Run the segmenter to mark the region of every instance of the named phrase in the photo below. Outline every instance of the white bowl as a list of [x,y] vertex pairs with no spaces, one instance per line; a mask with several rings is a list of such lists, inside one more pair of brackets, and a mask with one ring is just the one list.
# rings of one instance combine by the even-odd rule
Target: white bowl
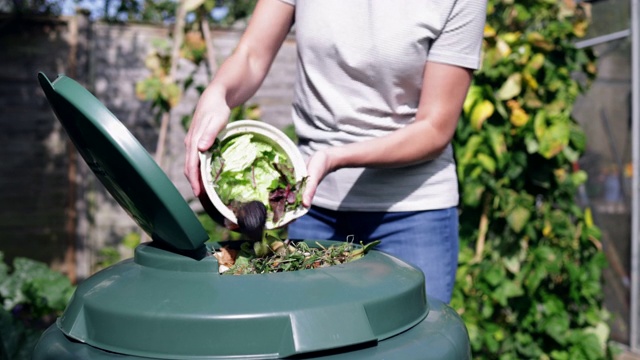
[[[239,120],[229,123],[226,127],[218,136],[221,141],[232,136],[249,133],[257,135],[261,138],[269,141],[270,145],[278,148],[286,154],[293,165],[296,182],[307,176],[307,171],[306,164],[296,145],[289,137],[276,127],[264,122],[252,120]],[[200,168],[205,190],[212,203],[221,214],[230,221],[237,225],[237,219],[233,211],[222,202],[214,187],[211,170],[211,152],[200,152]],[[300,205],[297,209],[287,211],[277,223],[267,220],[265,227],[269,229],[279,228],[287,224],[308,212],[308,209]]]

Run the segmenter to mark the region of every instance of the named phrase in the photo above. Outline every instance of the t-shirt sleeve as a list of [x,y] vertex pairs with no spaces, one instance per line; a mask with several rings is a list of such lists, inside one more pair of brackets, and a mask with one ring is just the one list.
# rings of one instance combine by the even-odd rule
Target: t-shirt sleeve
[[280,1],[290,5],[296,6],[295,5],[296,0],[280,0]]
[[441,32],[432,43],[429,52],[428,61],[438,62],[465,67],[472,69],[479,69],[481,61],[481,51],[484,28],[486,17],[486,12],[487,0],[456,0],[452,10]]

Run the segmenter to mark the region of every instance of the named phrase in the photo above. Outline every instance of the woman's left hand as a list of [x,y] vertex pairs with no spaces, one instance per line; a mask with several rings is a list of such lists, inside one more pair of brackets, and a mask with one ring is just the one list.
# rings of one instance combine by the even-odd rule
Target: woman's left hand
[[308,159],[307,164],[308,177],[303,195],[303,205],[308,208],[310,207],[318,185],[321,180],[329,173],[334,170],[331,165],[330,158],[327,150],[321,150],[316,152]]

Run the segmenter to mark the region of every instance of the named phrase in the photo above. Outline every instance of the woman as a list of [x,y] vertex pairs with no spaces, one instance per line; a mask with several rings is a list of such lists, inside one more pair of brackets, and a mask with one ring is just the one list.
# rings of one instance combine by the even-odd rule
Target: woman
[[297,75],[292,114],[302,153],[306,156],[309,176],[303,200],[310,212],[289,226],[289,238],[346,240],[351,234],[357,242],[383,240],[377,248],[415,265],[425,272],[427,294],[445,302],[450,300],[457,266],[458,246],[458,188],[451,142],[474,69],[478,69],[487,0],[433,0],[429,1],[349,0],[298,1],[294,0],[259,0],[246,30],[233,54],[224,62],[198,102],[185,142],[187,150],[185,172],[196,196],[203,193],[199,171],[198,151],[207,150],[227,122],[231,109],[247,101],[261,85],[281,45],[294,23],[298,57]]

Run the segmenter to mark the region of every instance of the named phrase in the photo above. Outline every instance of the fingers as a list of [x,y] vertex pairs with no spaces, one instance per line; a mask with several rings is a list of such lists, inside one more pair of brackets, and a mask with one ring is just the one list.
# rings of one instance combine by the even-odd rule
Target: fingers
[[317,188],[318,182],[316,181],[310,181],[313,179],[309,178],[307,181],[303,195],[302,199],[302,203],[304,207],[309,208],[311,207],[313,197],[314,197]]
[[308,176],[304,192],[302,198],[303,206],[309,208],[311,204],[319,183],[331,170],[329,164],[329,160],[325,151],[318,151],[309,158],[307,165]]
[[193,191],[194,195],[198,196],[202,193],[203,189],[200,173],[200,163],[199,152],[208,150],[214,142],[216,137],[225,125],[230,114],[230,110],[224,106],[214,112],[213,110],[198,108],[194,113],[193,120],[191,125],[185,138],[185,145],[186,153],[185,158],[184,173],[188,180]]

